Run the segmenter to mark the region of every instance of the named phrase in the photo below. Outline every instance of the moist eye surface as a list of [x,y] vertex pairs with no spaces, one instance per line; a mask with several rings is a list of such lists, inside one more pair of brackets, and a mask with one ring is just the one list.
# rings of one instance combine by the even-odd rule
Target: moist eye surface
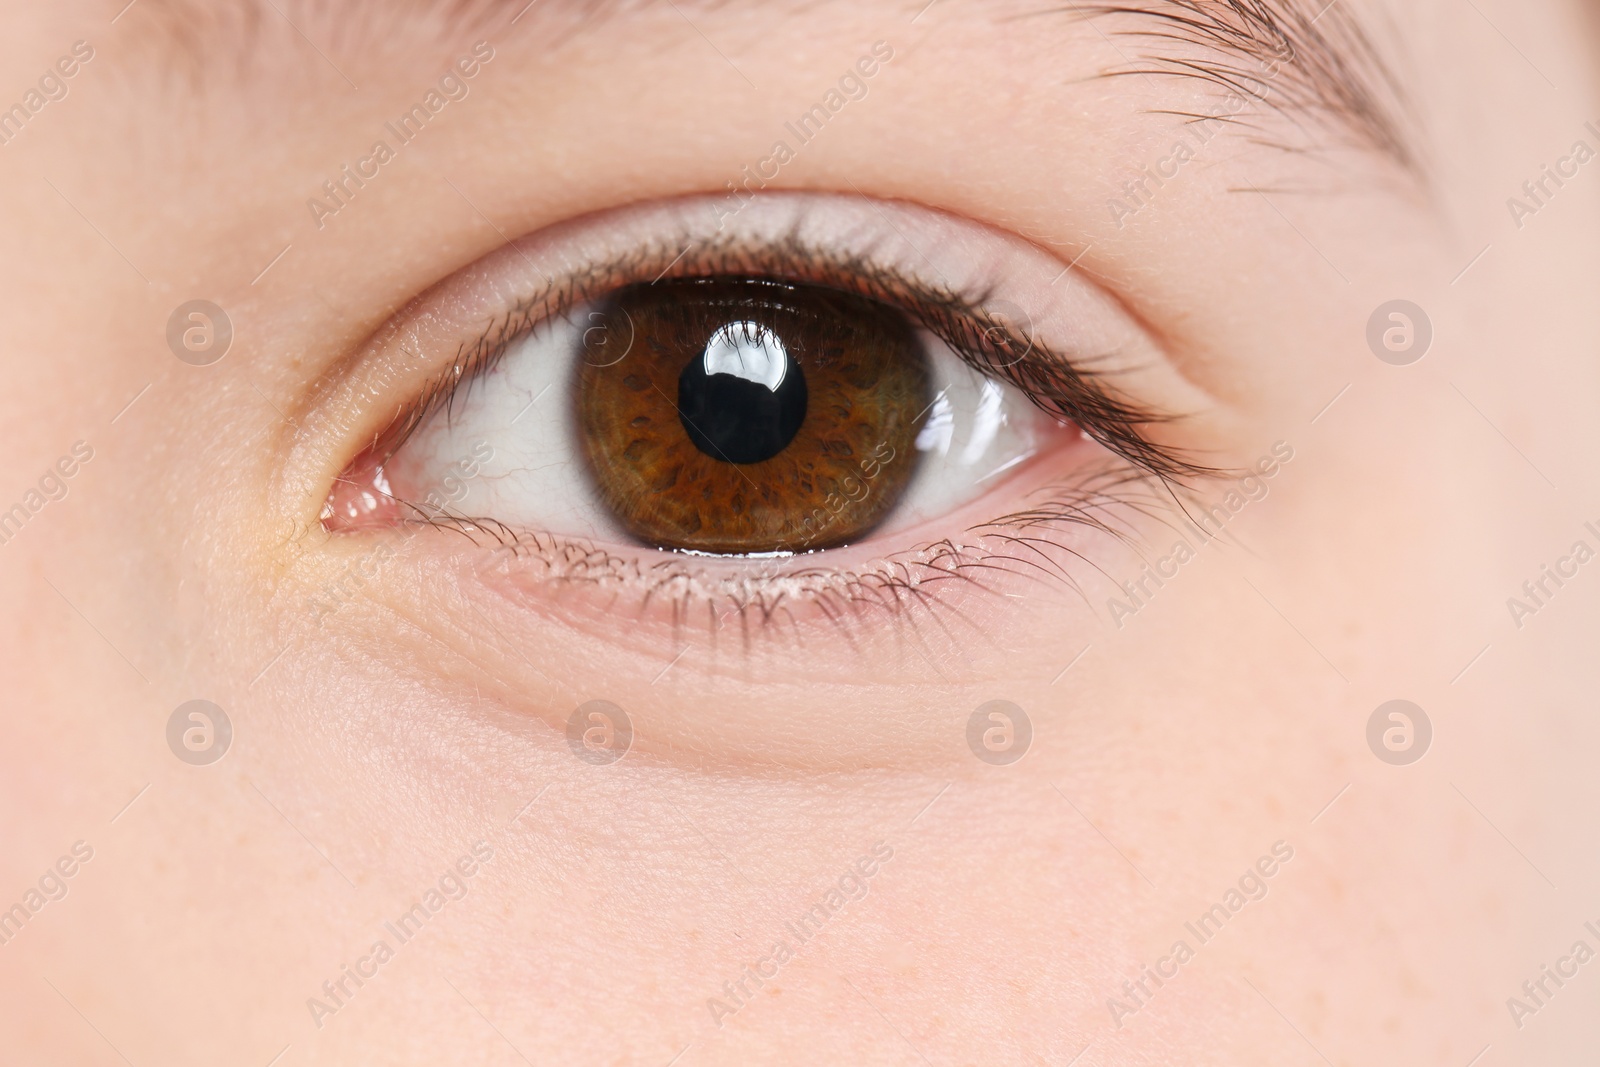
[[906,315],[882,303],[827,288],[757,279],[690,279],[621,288],[598,309],[600,329],[590,331],[576,378],[577,432],[600,501],[627,533],[652,546],[726,554],[823,549],[861,537],[880,522],[902,496],[915,468],[917,432],[934,399],[928,356]]
[[[535,234],[446,281],[373,340],[371,386],[395,402],[369,406],[373,416],[394,410],[386,426],[374,422],[329,495],[323,523],[332,532],[440,525],[487,546],[517,545],[530,564],[570,576],[569,559],[639,576],[640,600],[675,565],[752,582],[777,581],[780,555],[797,568],[841,568],[839,580],[900,552],[920,556],[1013,509],[1026,497],[1105,460],[1087,441],[1143,459],[1142,411],[1123,403],[1076,363],[1080,353],[1143,351],[1145,341],[1089,286],[1047,291],[1061,264],[968,224],[903,205],[863,206],[852,199],[808,195],[766,201],[740,216],[743,228],[700,248],[704,219],[688,202],[632,207]],[[908,227],[925,233],[940,259],[925,261],[900,235]],[[701,563],[673,562],[677,553],[718,558]],[[529,253],[562,269],[535,272]]]
[[677,405],[683,429],[704,454],[735,464],[754,464],[771,458],[787,448],[804,422],[808,398],[804,371],[775,332],[753,321],[741,321],[718,328],[707,344],[702,358],[691,358],[679,376]]

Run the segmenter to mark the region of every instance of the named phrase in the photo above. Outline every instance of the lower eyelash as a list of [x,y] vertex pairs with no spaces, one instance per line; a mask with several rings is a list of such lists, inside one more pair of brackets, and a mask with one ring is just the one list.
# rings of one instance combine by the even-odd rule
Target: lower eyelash
[[1001,597],[1005,583],[1036,583],[1070,590],[1088,602],[1074,564],[1106,573],[1065,535],[1068,531],[1087,530],[1130,544],[1140,519],[1170,523],[1171,493],[1165,482],[1125,461],[1116,459],[1035,490],[1038,501],[1024,509],[969,528],[970,542],[945,539],[888,555],[861,569],[810,567],[781,573],[714,575],[688,557],[674,553],[657,562],[536,531],[514,529],[496,521],[447,515],[425,517],[410,524],[451,529],[492,550],[492,560],[477,569],[480,579],[494,569],[511,578],[593,590],[643,588],[636,602],[641,613],[664,601],[675,633],[702,624],[712,636],[737,625],[746,649],[756,640],[797,636],[804,612],[814,612],[836,628],[848,643],[881,621],[909,630],[932,624],[950,634],[952,623],[966,622],[975,638],[984,639],[983,630],[966,620],[949,592],[957,590]]

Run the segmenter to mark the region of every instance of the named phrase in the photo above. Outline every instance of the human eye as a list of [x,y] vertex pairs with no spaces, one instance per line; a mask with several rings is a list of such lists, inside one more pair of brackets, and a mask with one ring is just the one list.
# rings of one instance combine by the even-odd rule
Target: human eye
[[[359,521],[382,499],[394,512],[439,518],[489,516],[510,527],[701,555],[784,556],[833,549],[963,502],[982,482],[1035,456],[1059,428],[1041,412],[962,362],[952,349],[895,307],[842,290],[767,277],[719,275],[627,284],[579,307],[547,317],[490,356],[495,364],[462,386],[465,398],[441,397],[448,417],[435,411],[404,440],[374,453],[331,508],[333,519]],[[456,456],[477,457],[472,486],[442,495]]]
[[360,391],[383,399],[364,414],[368,436],[335,481],[321,517],[328,532],[346,536],[445,528],[497,550],[492,569],[523,590],[597,588],[611,611],[629,603],[640,617],[749,613],[802,626],[809,616],[862,623],[937,607],[940,585],[1028,583],[1086,553],[1086,539],[1116,534],[1119,511],[1200,470],[1159,435],[1161,420],[1124,391],[1148,345],[1089,281],[1066,278],[1053,257],[977,225],[908,205],[798,194],[765,198],[728,223],[701,199],[628,209],[566,223],[512,244],[423,294],[378,333],[361,357]]

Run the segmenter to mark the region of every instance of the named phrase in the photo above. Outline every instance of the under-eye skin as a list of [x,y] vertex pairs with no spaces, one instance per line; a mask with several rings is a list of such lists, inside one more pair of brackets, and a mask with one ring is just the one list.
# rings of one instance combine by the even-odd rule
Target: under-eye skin
[[[1175,484],[1210,473],[1144,433],[1163,419],[1128,400],[1083,357],[1070,359],[1015,319],[1028,316],[983,287],[967,293],[878,261],[873,255],[811,242],[798,223],[780,233],[707,239],[691,231],[640,243],[624,256],[548,276],[440,359],[445,368],[418,387],[339,478],[322,513],[330,532],[380,532],[385,527],[446,526],[496,550],[493,565],[520,589],[589,586],[671,608],[676,619],[700,601],[773,620],[810,604],[830,618],[937,605],[937,591],[952,583],[989,588],[1011,579],[1059,581],[1073,559],[1091,565],[1095,539],[1122,535],[1133,517],[1150,514]],[[404,349],[416,339],[402,324],[389,331]]]

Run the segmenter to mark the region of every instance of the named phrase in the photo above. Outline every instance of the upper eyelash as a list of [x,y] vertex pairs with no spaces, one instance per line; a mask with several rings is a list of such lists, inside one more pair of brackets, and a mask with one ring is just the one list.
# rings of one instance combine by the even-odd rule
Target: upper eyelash
[[933,286],[872,260],[870,252],[842,254],[801,241],[797,225],[780,241],[697,242],[692,238],[643,246],[624,259],[566,274],[495,319],[477,339],[461,346],[449,368],[426,384],[417,398],[402,406],[387,428],[376,435],[369,450],[385,463],[441,407],[449,418],[456,400],[504,357],[518,339],[614,289],[648,279],[658,265],[666,264],[651,279],[734,275],[761,276],[840,289],[893,306],[948,345],[967,364],[986,377],[1012,384],[1046,414],[1075,425],[1114,453],[1167,484],[1181,484],[1215,473],[1175,448],[1150,441],[1139,428],[1169,421],[1173,417],[1143,410],[1108,387],[1099,372],[1018,334],[984,307],[994,296],[988,288],[966,295],[945,286]]

